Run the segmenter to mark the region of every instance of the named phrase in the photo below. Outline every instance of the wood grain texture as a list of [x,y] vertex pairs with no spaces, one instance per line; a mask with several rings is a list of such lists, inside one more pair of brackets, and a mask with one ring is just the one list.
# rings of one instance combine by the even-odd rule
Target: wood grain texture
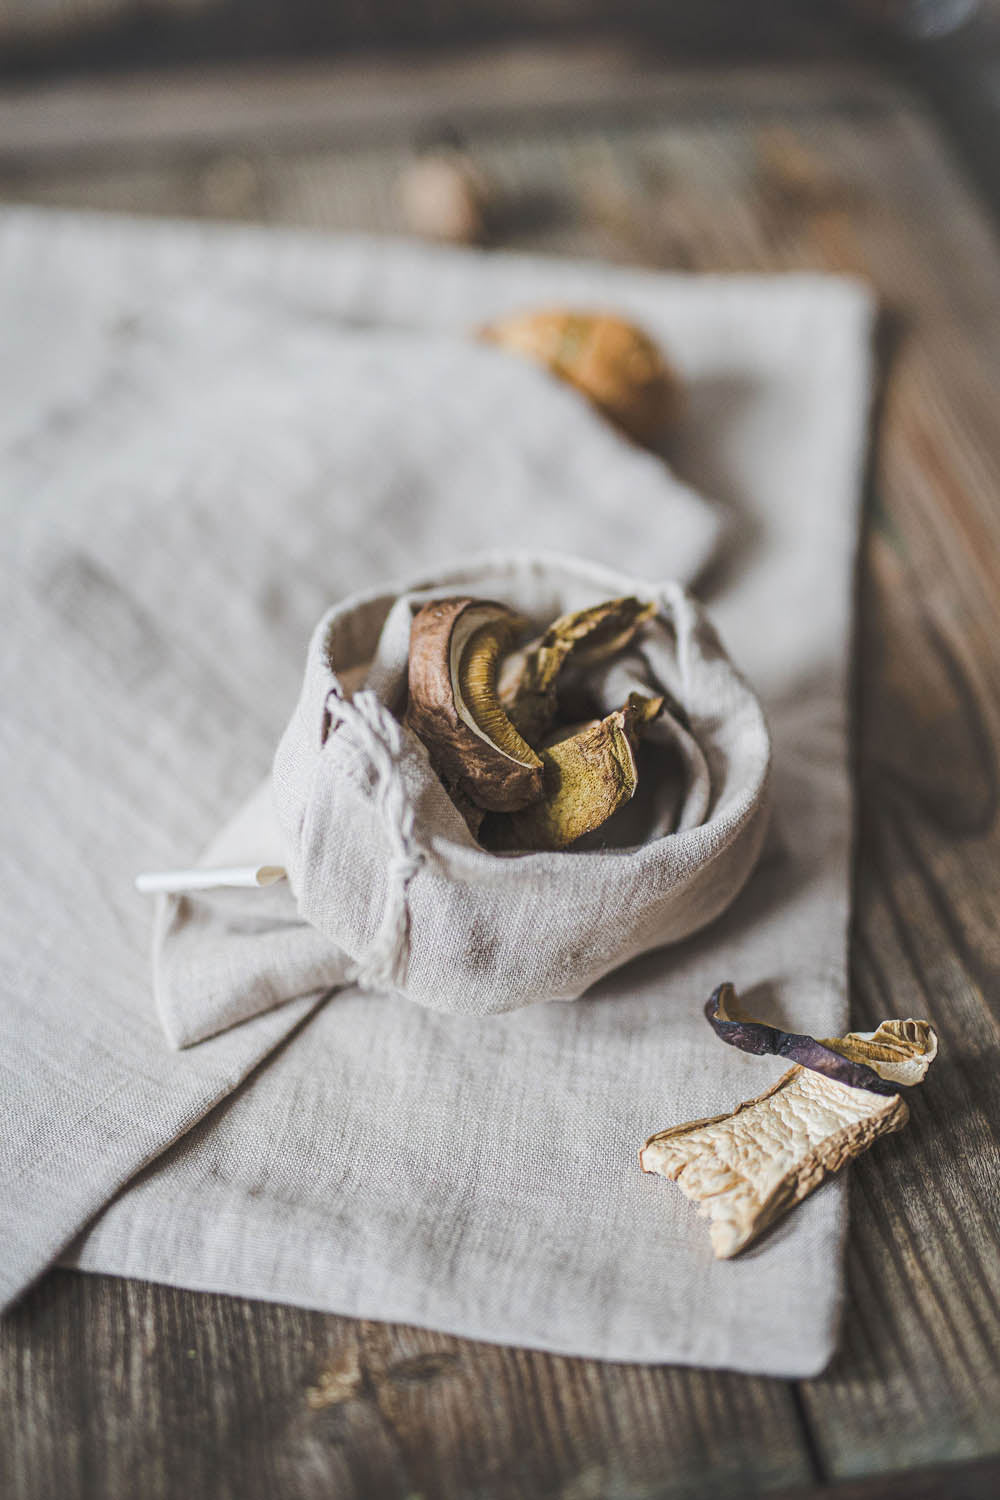
[[[456,90],[453,113],[498,189],[500,244],[697,270],[832,268],[869,277],[885,300],[889,356],[860,579],[855,729],[859,806],[852,1022],[873,1025],[885,1015],[926,1015],[941,1031],[942,1053],[906,1128],[854,1167],[843,1348],[826,1375],[798,1386],[715,1373],[608,1366],[474,1344],[435,1334],[100,1278],[52,1274],[0,1329],[0,1372],[13,1397],[0,1408],[0,1491],[20,1496],[120,1494],[254,1496],[660,1497],[826,1491],[850,1497],[993,1494],[994,1465],[877,1481],[871,1476],[977,1459],[1000,1452],[1000,1226],[997,1197],[1000,845],[1000,442],[995,403],[1000,381],[1000,257],[987,225],[921,108],[869,72],[768,69],[679,76],[661,72],[616,100],[602,75],[589,110],[582,73],[553,104],[512,115],[479,75],[480,99]],[[394,232],[400,225],[395,182],[410,154],[410,130],[431,106],[413,77],[408,108],[369,139],[358,120],[272,133],[268,120],[306,118],[291,97],[226,139],[163,124],[142,154],[102,137],[74,157],[22,120],[21,146],[0,154],[0,197]],[[447,90],[436,88],[434,111],[449,114]]]
[[143,67],[154,57],[160,64],[188,60],[308,56],[363,47],[448,47],[507,36],[566,37],[610,25],[644,33],[649,44],[667,40],[675,53],[702,55],[724,48],[741,52],[766,46],[784,56],[829,55],[860,29],[848,7],[803,6],[796,0],[757,0],[751,17],[735,0],[701,0],[698,6],[664,5],[655,0],[406,0],[356,0],[332,5],[326,0],[6,0],[0,8],[0,69],[23,76],[59,69]]
[[775,1496],[773,1500],[815,1500],[819,1496],[825,1496],[832,1500],[993,1500],[1000,1489],[1000,1460],[989,1459],[965,1464],[941,1465],[919,1471],[910,1470],[890,1475],[881,1475],[828,1487],[785,1493]]
[[782,1383],[721,1374],[703,1382],[687,1372],[612,1365],[509,1350],[417,1330],[154,1286],[55,1271],[0,1327],[0,1357],[10,1398],[0,1408],[0,1493],[21,1497],[143,1495],[146,1500],[281,1496],[283,1500],[412,1500],[418,1495],[437,1500],[520,1500],[531,1495],[593,1500],[606,1496],[701,1496],[710,1481],[713,1495],[737,1497],[801,1483],[809,1477],[790,1390]]
[[539,138],[553,140],[553,121],[561,115],[578,126],[584,100],[587,119],[619,122],[623,111],[641,109],[680,119],[722,119],[766,106],[779,88],[784,112],[810,116],[816,97],[842,96],[853,107],[885,108],[888,84],[874,74],[850,65],[815,64],[792,71],[764,63],[741,68],[735,95],[727,70],[708,66],[670,73],[643,65],[647,49],[637,42],[581,41],[560,44],[510,43],[483,51],[447,53],[420,61],[394,54],[293,63],[153,70],[111,81],[98,77],[45,80],[31,89],[9,83],[0,86],[0,162],[33,172],[58,163],[75,165],[136,159],[145,167],[184,150],[202,157],[229,149],[312,150],[406,140],[446,118],[465,129],[523,130],[525,110],[545,119]]

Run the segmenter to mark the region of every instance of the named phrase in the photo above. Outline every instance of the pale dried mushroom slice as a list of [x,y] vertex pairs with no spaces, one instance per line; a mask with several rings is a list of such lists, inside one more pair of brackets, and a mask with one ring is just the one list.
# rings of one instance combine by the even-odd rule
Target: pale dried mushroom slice
[[[887,1094],[842,1082],[810,1066],[795,1065],[768,1091],[725,1114],[683,1124],[650,1136],[640,1152],[641,1170],[670,1177],[710,1221],[710,1240],[718,1259],[735,1256],[847,1161],[863,1153],[879,1136],[901,1129],[910,1115],[904,1099],[894,1091]],[[851,1033],[824,1046],[868,1064],[888,1082],[920,1082],[937,1051],[937,1038],[926,1021],[885,1021],[874,1034]]]
[[449,786],[483,810],[516,810],[542,797],[542,760],[515,728],[499,704],[496,688],[497,663],[521,629],[522,621],[510,608],[497,602],[458,597],[432,601],[414,616],[410,637],[407,724],[426,746],[435,770]]
[[677,1182],[683,1193],[710,1219],[710,1240],[717,1259],[734,1257],[845,1162],[862,1153],[879,1136],[903,1128],[909,1111],[900,1095],[883,1096],[844,1085],[797,1065],[768,1091],[727,1114],[678,1126],[650,1137],[640,1153],[642,1171],[661,1174]]
[[543,765],[543,795],[540,801],[507,816],[492,816],[485,819],[480,831],[480,841],[493,850],[528,852],[562,850],[600,827],[634,795],[638,782],[635,750],[638,737],[662,710],[663,700],[633,694],[623,709],[557,737],[540,753]]
[[640,443],[651,443],[677,416],[681,403],[681,381],[660,350],[643,330],[619,316],[606,313],[555,308],[516,313],[499,319],[479,331],[483,339],[539,363],[577,389],[622,431]]
[[507,656],[501,664],[498,687],[501,704],[513,724],[530,743],[537,744],[546,736],[557,714],[559,677],[570,667],[580,673],[621,653],[632,641],[641,626],[656,614],[656,605],[628,595],[564,615],[555,620],[542,635]]

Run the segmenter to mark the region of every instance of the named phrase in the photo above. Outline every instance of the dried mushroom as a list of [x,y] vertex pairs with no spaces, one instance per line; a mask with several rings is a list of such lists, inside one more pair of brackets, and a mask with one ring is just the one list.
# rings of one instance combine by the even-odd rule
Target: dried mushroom
[[639,627],[656,613],[656,605],[626,596],[559,617],[540,637],[507,657],[499,675],[499,696],[504,709],[521,734],[532,743],[538,743],[548,732],[556,716],[560,675],[570,664],[580,671],[620,653],[629,645]]
[[481,329],[481,338],[540,363],[554,374],[575,387],[620,429],[640,443],[651,443],[674,418],[680,405],[681,382],[656,345],[640,328],[614,315],[562,309],[548,309],[518,313],[500,319]]
[[519,617],[504,604],[461,597],[432,601],[416,614],[411,629],[406,722],[426,746],[435,770],[459,795],[481,809],[510,811],[521,808],[542,797],[542,760],[511,723],[498,702],[496,687],[497,662],[522,627]]
[[486,846],[500,851],[561,850],[600,827],[634,795],[638,782],[635,748],[640,735],[662,710],[663,698],[652,699],[633,693],[625,707],[602,719],[559,734],[541,752],[544,791],[541,800],[522,810],[505,816],[493,815],[484,820],[479,836]]
[[736,1255],[849,1159],[863,1153],[878,1137],[904,1127],[910,1111],[896,1088],[920,1083],[937,1052],[937,1037],[926,1021],[885,1020],[874,1033],[850,1033],[842,1038],[818,1041],[733,1015],[735,991],[727,984],[712,994],[705,1013],[719,1036],[746,1051],[796,1057],[797,1063],[772,1087],[729,1113],[683,1124],[650,1136],[639,1154],[642,1170],[670,1177],[710,1220],[710,1239],[718,1259]]
[[458,243],[480,243],[486,238],[491,196],[490,186],[477,164],[459,145],[444,141],[422,154],[407,167],[398,184],[399,203],[404,221],[412,232],[429,239]]
[[726,983],[716,988],[705,1007],[706,1016],[719,1039],[748,1053],[780,1056],[849,1085],[884,1094],[896,1092],[894,1083],[882,1078],[876,1070],[838,1050],[842,1043],[825,1043],[803,1034],[788,1033],[770,1025],[737,1015],[735,1011],[736,993],[732,984]]
[[[609,662],[622,660],[641,625],[655,614],[656,604],[626,596],[559,617],[542,635],[517,648],[525,623],[503,603],[461,596],[431,601],[416,614],[411,624],[406,722],[427,748],[433,766],[474,837],[485,847],[498,851],[558,850],[596,831],[635,794],[638,782],[636,743],[665,706],[662,694],[631,691],[623,708],[607,715]],[[578,722],[564,722],[572,705]]]

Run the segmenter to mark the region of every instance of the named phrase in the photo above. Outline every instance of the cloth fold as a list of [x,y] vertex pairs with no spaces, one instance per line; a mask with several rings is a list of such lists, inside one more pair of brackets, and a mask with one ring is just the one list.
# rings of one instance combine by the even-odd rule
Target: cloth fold
[[[785,1375],[815,1374],[832,1351],[838,1302],[843,1191],[824,1188],[741,1262],[714,1265],[688,1205],[638,1173],[634,1152],[650,1130],[724,1109],[766,1085],[768,1064],[717,1046],[699,1008],[720,979],[734,979],[762,1018],[821,1035],[844,1026],[850,805],[844,727],[850,583],[870,381],[870,299],[855,283],[818,277],[684,277],[367,241],[10,211],[0,216],[0,309],[8,345],[0,417],[5,589],[14,618],[2,654],[7,897],[0,922],[2,1115],[0,1286],[10,1300],[91,1220],[65,1259],[81,1267],[426,1324],[483,1338],[606,1358],[704,1363]],[[567,549],[640,576],[698,578],[718,543],[727,522],[710,608],[727,646],[763,698],[773,732],[775,824],[759,868],[730,911],[700,935],[616,970],[579,1001],[488,1017],[440,1015],[389,994],[317,990],[274,1010],[265,976],[255,1017],[232,1027],[221,951],[216,1008],[176,1022],[213,1037],[177,1053],[166,1047],[148,987],[148,903],[130,887],[136,869],[180,866],[260,783],[294,699],[308,630],[332,597],[491,546]],[[661,340],[688,383],[689,410],[670,452],[682,482],[601,424],[574,393],[508,356],[469,344],[465,330],[511,309],[553,301],[614,307]],[[252,940],[259,905],[288,896],[277,888],[232,895],[231,928]]]
[[[347,980],[351,961],[300,916],[287,880],[259,889],[224,889],[157,898],[154,923],[153,978],[157,1009],[167,1038],[175,1049],[195,1045],[280,1005],[335,988]],[[274,811],[269,777],[207,846],[200,863],[207,868],[282,863],[282,839]]]

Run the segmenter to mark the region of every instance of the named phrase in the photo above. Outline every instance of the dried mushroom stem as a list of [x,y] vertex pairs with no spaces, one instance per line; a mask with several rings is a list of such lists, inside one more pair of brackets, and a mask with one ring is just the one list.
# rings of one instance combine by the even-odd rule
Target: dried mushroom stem
[[[905,1101],[893,1089],[888,1094],[843,1082],[812,1066],[795,1065],[770,1089],[726,1114],[683,1124],[650,1136],[639,1154],[642,1170],[676,1180],[682,1191],[710,1220],[710,1238],[717,1258],[734,1257],[845,1162],[863,1153],[879,1136],[901,1129],[910,1115]],[[886,1021],[872,1034],[854,1033],[820,1045],[864,1065],[890,1084],[921,1082],[938,1048],[935,1034],[925,1021]],[[771,1051],[752,1036],[749,1051]]]
[[481,338],[542,365],[581,392],[599,411],[624,433],[641,443],[651,442],[676,417],[681,405],[681,382],[654,342],[638,327],[615,315],[555,308],[518,313],[502,318],[480,330]]
[[485,819],[479,835],[488,848],[507,851],[560,850],[600,827],[634,795],[638,782],[635,748],[637,738],[662,709],[663,700],[632,694],[625,708],[554,741],[540,753],[543,765],[543,797],[538,803],[505,817],[496,816]]
[[724,983],[715,990],[705,1006],[706,1017],[721,1040],[746,1052],[758,1055],[770,1054],[782,1057],[847,1084],[882,1094],[894,1093],[897,1085],[882,1078],[877,1071],[865,1063],[807,1035],[791,1033],[741,1015],[737,1010],[735,989],[731,983]]
[[656,614],[656,605],[630,596],[605,602],[558,618],[541,636],[503,660],[499,678],[499,699],[510,720],[530,743],[537,744],[546,736],[556,716],[559,677],[568,666],[583,670],[618,654],[630,644],[640,626]]
[[448,786],[480,808],[505,811],[521,808],[542,797],[542,760],[512,725],[498,702],[496,687],[497,662],[521,628],[520,618],[503,604],[460,597],[433,601],[420,610],[412,622],[409,661],[409,694],[406,722],[426,746],[435,770]]

